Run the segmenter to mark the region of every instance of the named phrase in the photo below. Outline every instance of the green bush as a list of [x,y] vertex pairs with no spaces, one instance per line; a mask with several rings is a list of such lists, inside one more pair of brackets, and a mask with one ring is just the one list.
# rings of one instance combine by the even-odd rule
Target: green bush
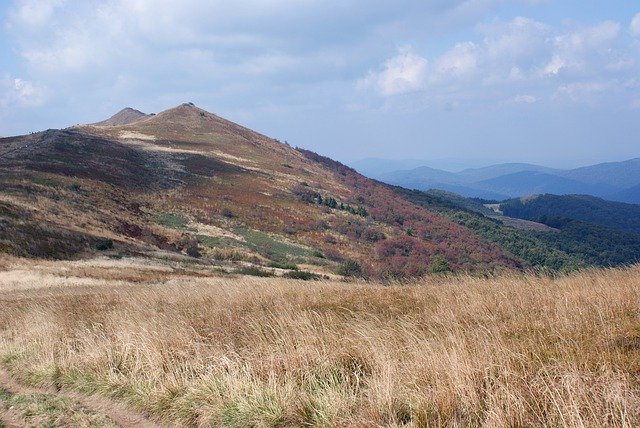
[[238,274],[247,275],[261,277],[274,277],[275,275],[273,272],[265,270],[255,266],[248,266],[239,268],[234,271]]
[[449,265],[447,261],[442,255],[438,255],[433,258],[430,264],[428,269],[429,273],[448,273],[453,272]]
[[346,260],[338,267],[337,274],[347,277],[363,277],[363,270],[361,266],[357,261],[351,260]]
[[112,240],[110,239],[100,239],[95,245],[95,249],[99,251],[105,251],[113,249],[114,245]]
[[299,270],[298,266],[295,263],[287,261],[273,261],[268,264],[268,267],[275,268],[290,270],[297,271]]
[[307,281],[308,280],[320,280],[322,277],[319,275],[312,272],[304,271],[289,271],[289,272],[284,273],[283,278],[303,280]]

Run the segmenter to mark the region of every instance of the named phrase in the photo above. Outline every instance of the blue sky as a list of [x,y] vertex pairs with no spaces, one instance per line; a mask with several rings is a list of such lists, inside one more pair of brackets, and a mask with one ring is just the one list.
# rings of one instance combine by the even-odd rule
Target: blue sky
[[126,106],[154,113],[186,101],[279,139],[346,161],[370,157],[436,159],[456,159],[473,164],[495,161],[526,161],[561,167],[640,157],[640,2],[628,0],[396,0],[133,0],[24,0],[0,2],[0,134],[5,136],[102,120]]

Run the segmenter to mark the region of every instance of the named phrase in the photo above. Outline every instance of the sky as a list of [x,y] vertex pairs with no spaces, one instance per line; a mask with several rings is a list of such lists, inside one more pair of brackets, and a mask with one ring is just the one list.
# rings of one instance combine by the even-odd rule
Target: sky
[[126,106],[153,114],[186,101],[275,138],[347,162],[364,158],[450,160],[476,165],[504,161],[531,162],[560,168],[640,157],[640,1],[634,0],[297,0],[0,0],[0,137],[103,120]]

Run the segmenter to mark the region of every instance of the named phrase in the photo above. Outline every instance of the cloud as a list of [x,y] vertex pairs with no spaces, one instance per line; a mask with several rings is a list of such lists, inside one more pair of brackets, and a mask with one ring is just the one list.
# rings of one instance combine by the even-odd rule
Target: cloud
[[43,27],[48,24],[56,8],[60,7],[64,4],[64,0],[24,0],[16,2],[16,7],[9,13],[12,25],[16,27],[21,31],[27,30],[31,31]]
[[513,100],[514,103],[519,104],[533,104],[538,102],[540,100],[536,97],[531,95],[517,95]]
[[360,89],[373,88],[379,93],[384,96],[397,95],[420,90],[425,87],[425,80],[428,63],[426,59],[416,54],[410,49],[401,49],[397,55],[387,60],[380,71],[370,71],[368,75],[364,78],[359,80],[357,84]]
[[632,35],[636,37],[640,37],[640,12],[633,17],[633,18],[630,24],[629,30]]
[[407,86],[391,84],[393,76],[402,74],[397,64],[408,63],[418,63],[414,53],[402,53],[385,61],[381,71],[370,71],[367,76],[359,81],[359,87],[374,88],[378,94],[387,97],[411,91],[428,91],[430,98],[441,98],[446,102],[463,99],[469,102],[474,99],[486,101],[492,100],[499,105],[506,98],[515,103],[533,104],[545,100],[568,100],[593,104],[606,97],[607,91],[620,90],[625,81],[634,78],[638,72],[637,54],[630,42],[621,37],[621,25],[613,21],[605,21],[589,26],[570,24],[556,27],[524,17],[516,17],[510,21],[485,24],[477,26],[478,39],[457,43],[434,58],[419,57],[419,65],[405,82]]
[[594,104],[596,98],[599,94],[607,92],[611,90],[615,82],[591,81],[593,82],[586,82],[570,83],[559,87],[556,93],[556,99],[568,99],[577,103]]
[[41,85],[15,77],[6,75],[0,79],[0,104],[3,108],[22,107],[35,107],[43,105],[46,100],[47,95],[47,91],[45,87]]
[[472,75],[477,68],[479,51],[477,46],[472,42],[466,42],[455,45],[451,50],[440,56],[436,62],[435,72],[437,76],[435,79],[439,80],[443,78],[463,78]]

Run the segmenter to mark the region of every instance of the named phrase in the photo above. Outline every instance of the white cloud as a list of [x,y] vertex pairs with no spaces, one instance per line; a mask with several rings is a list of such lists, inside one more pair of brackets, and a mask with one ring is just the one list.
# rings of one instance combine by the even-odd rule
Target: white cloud
[[41,85],[15,77],[6,75],[0,79],[0,104],[3,108],[20,107],[36,107],[42,105],[46,101],[47,91],[45,87]]
[[595,100],[594,98],[599,94],[610,91],[614,83],[610,82],[592,81],[594,82],[580,82],[561,85],[556,92],[556,97],[559,99],[567,98],[574,102],[592,104]]
[[441,56],[436,62],[435,70],[437,74],[436,79],[449,78],[453,77],[457,78],[466,77],[472,75],[476,69],[478,62],[478,47],[472,42],[466,42],[455,45],[452,49]]
[[10,14],[12,24],[22,30],[26,29],[31,30],[43,27],[48,24],[53,14],[54,10],[64,4],[64,0],[23,0],[17,2],[16,6]]
[[[607,97],[607,92],[617,89],[619,94],[625,93],[621,86],[626,79],[633,78],[638,72],[637,52],[621,36],[621,24],[611,21],[604,21],[591,26],[572,24],[555,27],[523,17],[517,17],[508,22],[497,22],[476,27],[482,40],[457,43],[434,59],[420,58],[420,79],[414,78],[408,90],[428,90],[431,97],[494,100],[497,104],[506,99],[513,103],[530,104],[546,100],[558,100],[565,99],[593,104]],[[371,73],[360,82],[360,86],[376,87],[379,94],[386,96],[406,92],[401,88],[388,84],[397,71],[393,65],[398,61],[398,56],[386,61],[383,72]]]
[[536,97],[531,95],[517,95],[513,100],[514,103],[521,104],[533,104],[539,101],[540,100]]
[[549,63],[545,66],[543,70],[543,74],[548,76],[551,75],[558,75],[562,69],[566,66],[565,62],[559,54],[554,54]]
[[640,37],[640,12],[633,17],[633,18],[630,24],[629,30],[632,35],[638,37]]
[[370,71],[366,77],[358,81],[358,87],[362,89],[369,88],[373,88],[383,96],[388,96],[417,91],[425,88],[425,79],[428,65],[428,61],[424,58],[412,52],[412,49],[403,49],[395,56],[387,60],[380,71]]

